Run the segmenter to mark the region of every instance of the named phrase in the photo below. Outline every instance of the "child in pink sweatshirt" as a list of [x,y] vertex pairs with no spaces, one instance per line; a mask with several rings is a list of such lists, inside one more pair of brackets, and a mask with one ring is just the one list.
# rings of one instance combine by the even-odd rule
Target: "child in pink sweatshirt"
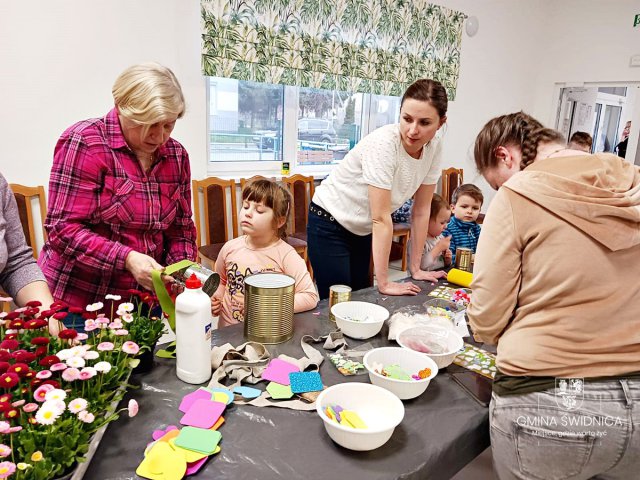
[[274,272],[287,274],[295,279],[294,313],[301,312],[315,308],[319,298],[304,261],[293,248],[282,239],[286,237],[286,226],[290,210],[291,198],[289,192],[271,180],[256,180],[247,184],[242,193],[242,206],[239,217],[243,235],[227,242],[220,251],[216,263],[216,270],[220,276],[221,281],[212,301],[212,315],[219,315],[219,328],[244,321],[244,281],[247,276],[261,272]]

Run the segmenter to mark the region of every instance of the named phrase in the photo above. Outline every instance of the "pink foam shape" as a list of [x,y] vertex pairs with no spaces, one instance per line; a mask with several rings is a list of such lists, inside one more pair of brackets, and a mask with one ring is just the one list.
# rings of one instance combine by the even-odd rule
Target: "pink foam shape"
[[296,372],[300,372],[300,370],[297,366],[280,359],[274,357],[270,362],[266,369],[262,372],[262,378],[271,381],[284,385],[290,385],[289,373]]
[[196,401],[200,399],[211,400],[212,398],[212,393],[206,390],[199,389],[184,396],[180,404],[179,409],[181,412],[186,413]]
[[217,402],[204,399],[200,399],[195,401],[189,410],[185,414],[180,421],[181,424],[205,429],[209,429],[214,425],[226,408],[226,403]]
[[185,476],[193,475],[199,471],[204,464],[205,464],[209,457],[208,456],[196,461],[191,463],[187,463],[187,467],[186,471]]

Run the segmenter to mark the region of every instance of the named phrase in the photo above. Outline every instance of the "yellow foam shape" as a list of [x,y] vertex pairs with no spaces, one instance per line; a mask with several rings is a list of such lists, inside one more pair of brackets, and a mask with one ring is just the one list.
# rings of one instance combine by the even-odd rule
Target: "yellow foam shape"
[[218,445],[211,455],[214,455],[220,452],[221,448],[219,445]]
[[230,403],[229,402],[229,396],[226,394],[222,392],[214,392],[213,395],[212,400],[218,402],[226,404]]
[[453,268],[449,272],[447,276],[447,281],[467,288],[470,287],[473,278],[473,274],[469,272]]
[[147,453],[147,455],[140,464],[136,470],[136,472],[139,476],[153,480],[178,480],[183,478],[186,472],[186,462],[183,455],[175,451],[168,442],[157,442]]
[[209,455],[206,454],[186,449],[182,447],[175,445],[175,438],[169,440],[169,444],[173,449],[179,453],[183,454],[184,458],[187,463],[191,463],[199,460]]
[[332,420],[335,420],[335,417],[329,408],[328,407],[325,411],[326,415]]
[[340,425],[351,428],[355,428],[347,419],[344,415],[343,416],[341,411],[341,416]]
[[367,427],[363,420],[359,416],[356,412],[352,411],[348,411],[343,410],[340,414],[342,419],[344,419],[356,429],[366,429]]

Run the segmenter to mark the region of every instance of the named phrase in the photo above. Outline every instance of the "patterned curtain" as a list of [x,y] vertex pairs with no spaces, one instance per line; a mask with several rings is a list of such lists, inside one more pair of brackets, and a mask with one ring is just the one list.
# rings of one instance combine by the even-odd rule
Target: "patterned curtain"
[[447,88],[450,100],[454,98],[459,72],[462,26],[466,17],[463,13],[428,3],[424,0],[201,0],[202,50],[202,67],[204,75],[345,91],[400,96],[409,84],[419,78],[437,79]]

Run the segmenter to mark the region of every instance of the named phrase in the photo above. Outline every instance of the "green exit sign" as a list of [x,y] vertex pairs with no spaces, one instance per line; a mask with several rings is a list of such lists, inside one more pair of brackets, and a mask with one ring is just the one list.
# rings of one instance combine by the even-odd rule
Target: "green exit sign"
[[636,14],[634,18],[634,25],[632,26],[636,27],[640,25],[640,14]]

